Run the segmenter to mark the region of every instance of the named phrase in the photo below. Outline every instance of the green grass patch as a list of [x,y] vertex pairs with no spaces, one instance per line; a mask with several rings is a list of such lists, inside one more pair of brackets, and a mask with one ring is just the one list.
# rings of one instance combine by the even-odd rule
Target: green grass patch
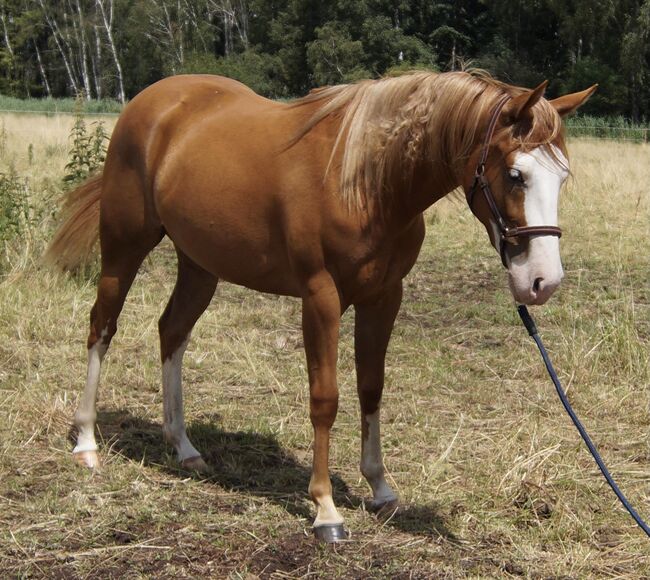
[[[74,113],[80,108],[77,99],[71,98],[31,99],[21,99],[4,95],[0,95],[0,112],[22,112],[29,113],[34,112],[50,114],[67,113]],[[82,112],[86,114],[119,114],[123,108],[122,104],[115,100],[110,99],[94,100],[89,101],[85,100],[81,101],[82,105]]]

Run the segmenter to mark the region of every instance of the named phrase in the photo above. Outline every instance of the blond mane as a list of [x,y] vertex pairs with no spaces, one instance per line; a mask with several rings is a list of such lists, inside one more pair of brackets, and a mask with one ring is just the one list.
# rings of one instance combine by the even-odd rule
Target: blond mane
[[[340,193],[350,209],[362,209],[371,198],[381,211],[386,208],[394,194],[391,184],[397,181],[410,183],[416,163],[427,158],[446,168],[448,175],[440,177],[456,183],[474,146],[482,138],[492,110],[503,95],[515,96],[527,90],[497,81],[481,70],[445,73],[415,72],[404,75],[318,89],[291,104],[294,108],[312,104],[321,104],[291,142],[297,142],[326,118],[339,118],[340,124],[328,167],[330,172],[338,149],[343,146],[340,174]],[[547,100],[541,99],[533,108],[533,121],[524,132],[515,127],[507,128],[518,148],[528,149],[551,143],[562,133],[561,118]]]

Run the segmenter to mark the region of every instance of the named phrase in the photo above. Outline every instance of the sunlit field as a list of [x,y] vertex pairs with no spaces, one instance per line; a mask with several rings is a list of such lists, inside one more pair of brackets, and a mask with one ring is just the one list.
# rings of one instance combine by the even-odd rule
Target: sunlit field
[[[122,314],[118,332],[103,366],[98,415],[102,468],[96,474],[82,470],[72,461],[71,421],[85,377],[87,323],[94,296],[95,268],[73,276],[41,270],[38,262],[55,224],[72,116],[3,115],[0,119],[0,172],[28,177],[29,209],[39,219],[2,247],[4,271],[0,280],[0,559],[3,575],[24,577],[407,578],[637,578],[650,576],[650,542],[618,505],[561,406],[531,340],[520,325],[499,259],[482,229],[459,198],[445,200],[427,214],[428,234],[420,259],[405,282],[405,298],[389,350],[383,413],[383,439],[388,479],[402,497],[401,509],[379,520],[363,508],[370,491],[359,472],[360,422],[354,379],[352,310],[343,317],[339,365],[341,401],[333,435],[331,466],[335,497],[352,535],[350,541],[334,547],[318,545],[310,534],[312,507],[307,495],[312,439],[299,301],[222,284],[194,332],[185,359],[185,402],[189,434],[214,471],[203,479],[178,469],[161,433],[162,407],[157,321],[175,284],[175,255],[166,241],[143,264]],[[573,175],[561,198],[562,249],[566,278],[556,297],[533,313],[569,396],[620,484],[640,513],[650,518],[650,368],[650,149],[647,145],[577,140],[569,142]]]

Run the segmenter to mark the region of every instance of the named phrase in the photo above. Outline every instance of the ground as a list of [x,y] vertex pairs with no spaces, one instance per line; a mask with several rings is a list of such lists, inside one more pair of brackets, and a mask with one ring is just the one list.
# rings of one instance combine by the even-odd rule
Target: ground
[[[353,376],[353,313],[344,315],[339,366],[341,405],[333,436],[331,468],[337,502],[351,532],[351,541],[335,546],[318,545],[309,533],[313,510],[306,493],[310,471],[311,433],[298,300],[264,295],[223,284],[196,329],[185,359],[186,415],[191,437],[214,471],[202,478],[179,470],[161,436],[161,394],[156,322],[173,287],[175,263],[170,246],[164,243],[145,263],[125,305],[118,332],[103,368],[98,420],[103,468],[94,474],[73,464],[71,420],[84,379],[87,321],[95,290],[92,272],[73,276],[44,271],[37,263],[53,223],[49,217],[5,248],[5,273],[0,284],[0,558],[4,574],[14,577],[417,578],[637,578],[650,575],[650,543],[618,504],[561,407],[532,342],[519,322],[500,263],[482,230],[459,199],[451,199],[427,214],[428,231],[422,255],[406,281],[404,302],[389,351],[383,415],[383,438],[388,478],[402,498],[402,508],[380,520],[363,509],[369,490],[359,473],[359,415]],[[551,302],[533,312],[570,398],[626,494],[642,515],[650,516],[649,380],[650,304],[648,249],[650,164],[648,146],[589,141],[570,142],[573,176],[561,199],[562,250],[567,279]],[[56,204],[54,193],[64,169],[68,122],[61,119],[6,116],[2,123],[6,151],[1,163],[29,176],[35,204]]]

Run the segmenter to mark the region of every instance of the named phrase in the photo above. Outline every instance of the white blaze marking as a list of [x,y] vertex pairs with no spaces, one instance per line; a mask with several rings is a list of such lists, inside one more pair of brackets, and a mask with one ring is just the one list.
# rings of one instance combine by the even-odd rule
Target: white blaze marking
[[101,333],[99,340],[88,350],[88,355],[87,378],[85,387],[75,415],[75,423],[78,429],[78,434],[77,443],[72,453],[78,453],[86,451],[94,451],[98,449],[95,437],[94,430],[96,418],[96,405],[97,393],[100,377],[100,371],[103,358],[107,351],[108,347],[103,341],[104,338],[108,333],[106,328]]
[[[558,226],[558,205],[560,189],[568,174],[568,161],[559,149],[551,145],[555,158],[545,146],[537,148],[528,153],[521,152],[516,154],[513,167],[521,172],[526,184],[524,203],[524,211],[527,226]],[[546,287],[554,287],[558,285],[563,276],[559,247],[559,237],[548,235],[530,237],[527,252],[514,256],[510,262],[511,281],[519,292],[529,292],[536,278],[543,278]]]
[[169,443],[173,445],[176,450],[179,462],[194,457],[200,456],[200,454],[188,439],[184,421],[182,387],[182,359],[189,340],[189,335],[169,359],[165,360],[162,367],[163,393],[163,410],[164,418],[163,431]]
[[368,428],[367,439],[362,442],[361,472],[367,480],[371,487],[373,492],[373,500],[382,502],[395,500],[397,497],[385,480],[383,458],[382,460],[380,429],[380,412],[379,408],[375,413],[365,416],[363,420],[367,422]]

